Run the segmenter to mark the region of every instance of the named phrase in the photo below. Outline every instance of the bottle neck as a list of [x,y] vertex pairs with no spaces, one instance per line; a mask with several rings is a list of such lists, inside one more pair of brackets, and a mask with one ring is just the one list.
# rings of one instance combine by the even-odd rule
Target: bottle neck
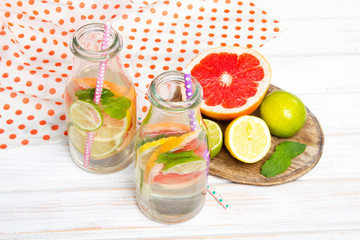
[[70,50],[76,57],[86,61],[92,61],[97,62],[111,59],[118,55],[122,48],[122,39],[120,35],[112,27],[110,33],[109,47],[101,51],[102,39],[105,25],[100,23],[92,23],[83,26],[78,29],[74,34],[70,41]]
[[170,112],[182,112],[194,109],[194,108],[198,107],[202,100],[203,96],[203,92],[201,87],[199,83],[193,78],[191,79],[192,85],[192,96],[188,98],[187,95],[184,77],[184,73],[176,71],[168,71],[161,74],[154,79],[151,83],[149,87],[148,94],[148,98],[152,106]]

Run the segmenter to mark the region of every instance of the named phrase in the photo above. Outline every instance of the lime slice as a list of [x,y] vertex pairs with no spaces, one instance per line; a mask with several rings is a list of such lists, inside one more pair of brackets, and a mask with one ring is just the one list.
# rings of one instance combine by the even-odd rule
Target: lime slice
[[193,161],[181,163],[174,166],[165,171],[162,171],[163,174],[173,173],[180,174],[187,174],[195,172],[202,171],[206,169],[206,161],[202,160],[195,160],[197,161]]
[[88,131],[94,131],[98,129],[102,126],[103,120],[103,116],[98,105],[92,102],[83,101],[81,100],[76,100],[70,107],[70,108],[69,112],[71,121],[78,127],[83,130]]
[[[127,112],[127,117],[126,117],[122,119],[116,119],[112,118],[104,112],[103,117],[103,123],[101,127],[97,130],[94,136],[94,141],[99,142],[108,142],[117,140],[122,138],[129,128],[131,124],[131,116],[129,112]],[[84,130],[80,132],[86,136],[87,133]]]
[[[91,152],[91,157],[95,159],[101,159],[106,157],[110,154],[112,153],[121,145],[123,138],[119,138],[121,139],[117,139],[110,141],[105,142],[101,141],[93,141]],[[71,125],[68,132],[69,138],[71,142],[74,146],[80,153],[84,153],[85,149],[86,139],[86,132],[83,131],[79,129],[72,125]]]
[[222,147],[223,143],[223,134],[221,129],[217,123],[213,121],[206,119],[204,119],[205,124],[208,130],[210,143],[210,159],[213,159],[220,151]]

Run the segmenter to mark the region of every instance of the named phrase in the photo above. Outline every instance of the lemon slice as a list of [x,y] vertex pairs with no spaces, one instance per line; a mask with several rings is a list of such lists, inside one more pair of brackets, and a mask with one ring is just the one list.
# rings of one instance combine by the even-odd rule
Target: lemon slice
[[187,162],[179,164],[176,165],[170,168],[165,171],[162,171],[163,174],[173,173],[180,174],[187,174],[205,170],[206,168],[206,161],[202,160],[197,160],[195,161]]
[[[101,141],[93,141],[91,152],[91,157],[95,159],[101,159],[106,157],[110,154],[114,152],[120,145],[122,142],[123,138],[119,138],[121,139],[117,139],[110,141],[105,142]],[[71,142],[74,146],[79,152],[84,153],[85,149],[86,139],[86,132],[83,131],[79,129],[72,125],[71,125],[68,132],[69,138]]]
[[147,161],[155,150],[160,146],[167,142],[172,140],[177,137],[171,136],[169,137],[163,138],[150,142],[146,143],[140,147],[139,147],[137,151],[138,155],[138,158],[140,162],[140,165],[143,169],[145,166]]
[[254,116],[245,115],[237,118],[230,123],[225,132],[225,145],[233,157],[237,159],[246,163],[253,163],[258,161],[262,159],[266,154],[270,148],[271,144],[271,137],[269,129],[264,120]]
[[175,139],[177,137],[171,136],[169,137],[163,138],[150,142],[148,142],[144,144],[138,149],[138,153],[141,154],[145,151],[151,148],[152,148],[152,149],[157,147],[167,142],[168,141]]
[[213,121],[206,119],[204,119],[205,124],[208,130],[210,143],[210,159],[213,159],[220,151],[222,147],[223,143],[223,134],[221,129],[217,123]]
[[94,131],[98,129],[102,126],[103,120],[103,116],[98,105],[92,102],[83,101],[81,100],[76,100],[70,107],[69,113],[71,121],[78,127],[83,130],[88,131]]

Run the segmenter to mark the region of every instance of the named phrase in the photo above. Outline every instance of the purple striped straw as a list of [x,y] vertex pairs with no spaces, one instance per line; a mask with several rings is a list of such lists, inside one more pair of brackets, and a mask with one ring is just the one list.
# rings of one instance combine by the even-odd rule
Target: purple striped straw
[[[222,207],[226,210],[230,206],[212,186],[208,184],[207,186],[207,190]],[[191,78],[191,74],[185,71],[184,73],[184,77],[186,93],[186,97],[189,98],[193,95],[192,84]],[[195,115],[195,113],[192,109],[189,114],[191,130],[194,131],[196,126]],[[210,153],[207,149],[204,157],[207,162],[207,167],[206,172],[207,170],[207,175],[209,174],[210,154]]]
[[[97,79],[96,84],[95,92],[93,101],[95,102],[93,103],[99,104],[100,103],[103,85],[107,60],[105,60],[100,62]],[[94,132],[90,131],[87,134],[85,149],[84,156],[84,167],[87,168],[89,167],[89,163],[90,159],[92,146],[94,138]],[[111,24],[110,22],[106,22],[105,24],[102,42],[101,49],[102,50],[104,50],[108,48],[110,38]]]

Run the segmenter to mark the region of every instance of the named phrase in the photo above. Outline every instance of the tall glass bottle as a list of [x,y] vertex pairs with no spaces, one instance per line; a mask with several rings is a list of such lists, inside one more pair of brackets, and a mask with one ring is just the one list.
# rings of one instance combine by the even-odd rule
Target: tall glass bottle
[[[74,34],[70,43],[70,48],[75,57],[70,78],[68,80],[64,95],[71,157],[78,166],[88,171],[98,173],[105,173],[117,171],[126,167],[130,164],[134,157],[134,139],[136,127],[136,96],[133,84],[124,72],[121,66],[118,55],[122,48],[122,40],[120,35],[113,29],[111,29],[109,47],[101,51],[102,38],[104,29],[104,24],[97,23],[95,24],[90,24],[80,27]],[[100,103],[96,104],[93,100],[99,68],[100,61],[107,61],[103,86]],[[92,142],[90,158],[88,165],[84,163],[84,154],[86,145]],[[89,134],[93,134],[93,141],[87,140]]]
[[186,94],[184,77],[183,73],[175,71],[168,71],[155,78],[150,84],[147,96],[151,104],[149,111],[138,131],[136,138],[136,157],[135,170],[137,203],[141,210],[148,216],[157,221],[169,223],[173,223],[185,221],[195,216],[203,207],[205,200],[207,181],[208,155],[209,153],[207,131],[202,119],[199,107],[203,96],[202,88],[196,80],[192,79],[193,96],[187,99]]

